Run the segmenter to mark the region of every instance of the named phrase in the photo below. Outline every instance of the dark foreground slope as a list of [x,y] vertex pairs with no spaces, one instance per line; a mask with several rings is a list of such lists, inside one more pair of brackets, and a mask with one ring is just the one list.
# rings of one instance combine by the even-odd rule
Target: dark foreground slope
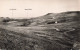
[[[80,22],[79,18],[80,20],[80,14],[79,16],[80,12],[67,12],[63,13],[60,14],[66,14],[64,13],[68,14],[70,16],[64,15],[67,16],[66,19],[66,21],[62,22],[61,22],[64,16],[60,18],[60,17],[57,18],[53,21],[57,21],[56,20],[60,23],[48,24],[35,26],[25,27],[17,27],[13,26],[15,27],[10,26],[0,25],[0,47],[1,49],[12,50],[66,50],[77,49],[79,50],[79,46],[78,45],[80,42]],[[71,13],[77,14],[75,15],[71,16],[73,15]]]
[[[12,50],[69,50],[73,49],[74,46],[73,45],[78,42],[80,42],[80,27],[79,29],[80,25],[80,24],[76,24],[76,26],[74,25],[73,26],[70,24],[71,25],[67,24],[65,26],[65,23],[59,23],[61,24],[56,25],[58,24],[52,25],[40,26],[28,27],[24,28],[26,27],[11,27],[7,26],[9,27],[5,26],[1,26],[0,29],[0,47],[1,49]],[[73,24],[75,23],[71,23]]]
[[[8,30],[2,29],[0,29],[1,33],[0,34],[0,47],[1,49],[12,50],[70,50],[72,47],[74,43],[73,40],[73,38],[69,36],[69,38],[67,35],[67,38],[63,36],[66,34],[57,31],[54,29],[50,29],[36,30],[32,30],[29,32],[23,33],[25,32],[20,32],[12,30],[9,30],[10,28]],[[18,31],[22,31],[24,30],[20,30]],[[17,31],[17,28],[16,29]]]

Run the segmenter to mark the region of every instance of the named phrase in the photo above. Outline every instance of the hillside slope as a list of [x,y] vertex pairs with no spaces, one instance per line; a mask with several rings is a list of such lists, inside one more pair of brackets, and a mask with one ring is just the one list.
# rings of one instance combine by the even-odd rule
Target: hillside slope
[[56,22],[60,23],[67,22],[79,21],[80,19],[80,11],[71,11],[67,12],[57,13],[49,13],[43,16],[42,16],[35,18],[29,19],[33,21],[32,22],[30,25],[31,26],[39,25],[50,24],[55,24]]
[[[0,47],[1,49],[12,50],[69,50],[78,48],[77,49],[79,50],[80,48],[79,46],[77,47],[78,44],[80,44],[80,12],[78,11],[73,12],[75,11],[71,12],[65,12],[57,14],[56,14],[54,19],[53,20],[54,15],[50,15],[53,17],[51,18],[47,18],[48,17],[47,15],[53,14],[51,13],[46,15],[38,18],[32,19],[36,21],[33,22],[37,22],[37,19],[40,19],[40,21],[38,21],[42,23],[38,23],[37,23],[35,27],[35,25],[31,25],[27,27],[21,27],[19,26],[15,27],[17,26],[0,25]],[[47,21],[50,22],[48,21],[53,21],[53,22],[57,21],[59,23],[49,23],[45,22]],[[44,21],[44,23],[41,19],[47,20],[46,21]],[[73,44],[78,43],[76,46]],[[46,18],[42,18],[43,17],[44,17]],[[52,19],[50,20],[47,19]],[[47,24],[44,24],[45,23]]]

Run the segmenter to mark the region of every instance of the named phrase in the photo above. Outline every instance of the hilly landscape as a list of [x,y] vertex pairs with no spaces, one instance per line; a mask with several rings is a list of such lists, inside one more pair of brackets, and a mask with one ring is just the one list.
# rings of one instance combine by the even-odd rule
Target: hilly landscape
[[1,20],[0,27],[0,49],[11,50],[80,50],[80,11],[67,11],[69,12],[54,13],[49,13],[45,15],[39,17],[28,19],[23,20],[17,19],[18,20],[7,19],[10,20],[6,22],[2,21]]
[[45,15],[35,18],[28,19],[31,21],[30,26],[41,25],[48,24],[52,24],[56,23],[56,21],[59,23],[65,22],[69,22],[73,21],[71,22],[76,21],[80,19],[79,16],[80,12],[78,11],[70,11],[68,12],[56,13],[49,13]]

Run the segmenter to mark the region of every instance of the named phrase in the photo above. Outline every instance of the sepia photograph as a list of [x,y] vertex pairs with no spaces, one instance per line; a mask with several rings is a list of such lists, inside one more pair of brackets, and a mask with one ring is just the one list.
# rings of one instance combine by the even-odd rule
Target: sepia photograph
[[0,50],[80,50],[80,0],[0,0]]

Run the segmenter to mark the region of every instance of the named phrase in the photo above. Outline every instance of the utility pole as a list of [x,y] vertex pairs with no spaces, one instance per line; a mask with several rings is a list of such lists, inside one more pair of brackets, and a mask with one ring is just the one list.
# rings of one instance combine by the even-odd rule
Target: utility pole
[[10,9],[8,9],[12,11],[12,17],[14,17],[14,11],[17,9],[12,9],[14,8]]
[[27,11],[27,17],[30,17],[28,15],[28,11],[33,10],[31,9],[25,9],[23,10]]

